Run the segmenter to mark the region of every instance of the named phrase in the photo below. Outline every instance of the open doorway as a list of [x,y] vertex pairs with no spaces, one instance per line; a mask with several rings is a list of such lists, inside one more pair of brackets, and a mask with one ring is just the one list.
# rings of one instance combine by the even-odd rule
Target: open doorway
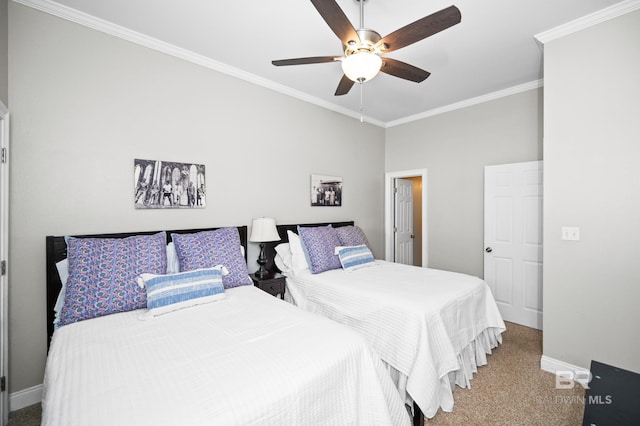
[[385,178],[385,259],[394,262],[397,258],[397,239],[396,218],[399,213],[396,209],[397,180],[408,181],[412,183],[412,209],[407,216],[411,216],[412,224],[413,248],[412,265],[428,267],[427,234],[427,199],[426,195],[427,185],[427,169],[422,169],[386,173]]

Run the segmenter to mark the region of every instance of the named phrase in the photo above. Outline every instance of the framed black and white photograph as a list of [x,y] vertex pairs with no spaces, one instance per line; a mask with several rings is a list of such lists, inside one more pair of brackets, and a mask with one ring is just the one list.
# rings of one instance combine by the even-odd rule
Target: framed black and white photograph
[[342,205],[342,178],[340,177],[320,175],[311,175],[311,206],[332,206],[334,207]]
[[168,161],[134,159],[134,205],[136,209],[193,208],[204,208],[206,204],[205,166],[201,164],[184,163]]

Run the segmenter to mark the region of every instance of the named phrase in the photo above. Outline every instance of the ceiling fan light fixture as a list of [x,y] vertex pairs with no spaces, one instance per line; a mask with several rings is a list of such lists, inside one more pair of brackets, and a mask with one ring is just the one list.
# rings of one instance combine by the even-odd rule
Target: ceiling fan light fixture
[[342,68],[345,75],[351,80],[355,82],[362,82],[367,81],[375,77],[378,73],[382,65],[382,58],[376,54],[368,52],[359,52],[346,56],[342,61]]

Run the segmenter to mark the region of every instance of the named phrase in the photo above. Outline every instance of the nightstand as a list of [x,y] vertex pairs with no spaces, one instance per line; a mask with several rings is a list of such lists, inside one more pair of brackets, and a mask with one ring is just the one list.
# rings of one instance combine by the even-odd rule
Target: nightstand
[[261,279],[256,277],[255,273],[253,274],[249,274],[255,286],[266,292],[276,296],[279,294],[281,299],[284,299],[285,285],[285,276],[278,273],[269,273],[266,277]]

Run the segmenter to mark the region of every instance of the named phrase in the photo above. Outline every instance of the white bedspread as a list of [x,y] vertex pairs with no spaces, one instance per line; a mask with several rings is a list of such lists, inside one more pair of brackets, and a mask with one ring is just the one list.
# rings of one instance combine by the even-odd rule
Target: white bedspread
[[470,387],[469,381],[477,370],[477,366],[486,364],[486,354],[501,342],[501,334],[505,326],[489,288],[483,280],[469,275],[405,265],[378,260],[375,265],[353,271],[333,270],[314,275],[307,271],[287,277],[287,299],[305,310],[321,314],[346,325],[362,334],[386,362],[406,377],[406,390],[427,417],[434,417],[439,407],[448,412],[453,409],[453,397],[449,372],[459,386]]
[[121,313],[64,326],[54,333],[45,371],[43,399],[43,425],[318,425],[404,425],[409,424],[409,417],[382,363],[359,335],[325,318],[310,314],[253,287],[245,286],[227,290],[227,299],[178,311],[143,321],[138,318],[141,311]]

